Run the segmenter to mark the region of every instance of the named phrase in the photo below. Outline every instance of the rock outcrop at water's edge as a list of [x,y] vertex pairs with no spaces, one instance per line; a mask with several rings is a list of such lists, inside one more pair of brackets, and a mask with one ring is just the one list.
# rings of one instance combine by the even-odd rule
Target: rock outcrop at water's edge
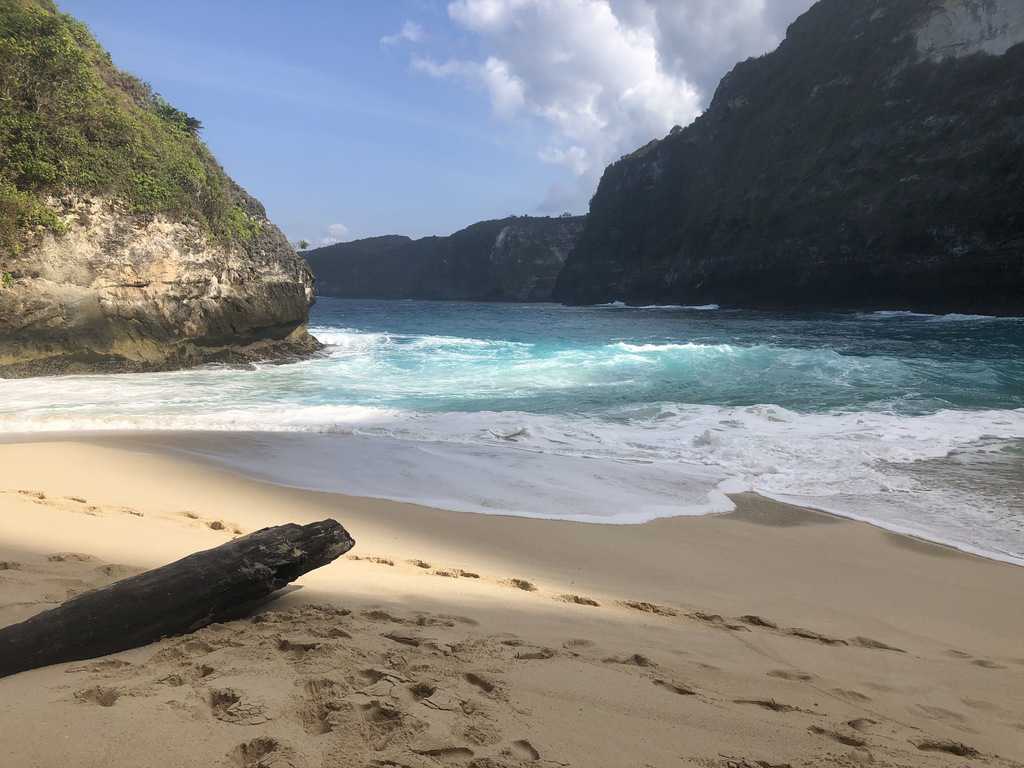
[[0,8],[0,377],[107,371],[167,370],[212,361],[235,362],[288,358],[315,350],[319,344],[305,331],[308,311],[314,297],[312,274],[257,201],[230,179],[200,138],[201,122],[166,102],[146,84],[118,69],[85,26],[46,0],[6,0]]
[[43,234],[40,243],[9,260],[10,285],[0,288],[0,376],[164,370],[217,361],[234,363],[271,359],[287,359],[314,351],[319,344],[306,332],[306,317],[313,298],[312,274],[278,229],[267,221],[258,202],[238,192],[262,227],[250,243],[232,246],[214,242],[199,226],[159,216],[135,216],[111,199],[65,200],[61,219],[67,222],[63,235]]
[[706,304],[772,308],[866,308],[1024,315],[1024,36],[1024,4],[1016,0],[822,0],[792,24],[782,45],[774,53],[740,63],[722,80],[708,110],[687,128],[679,128],[607,167],[592,203],[583,234],[560,275],[554,298],[567,303]]
[[522,302],[549,301],[557,277],[583,226],[583,217],[516,217],[480,222],[447,237],[430,237],[414,240],[399,235],[371,238],[319,248],[304,253],[316,277],[318,293],[325,295],[351,298],[465,300]]

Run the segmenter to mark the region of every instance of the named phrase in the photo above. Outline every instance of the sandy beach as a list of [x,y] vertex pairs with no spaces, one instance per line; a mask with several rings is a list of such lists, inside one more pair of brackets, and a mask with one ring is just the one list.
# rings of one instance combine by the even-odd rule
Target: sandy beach
[[731,515],[665,519],[642,525],[597,525],[472,514],[285,488],[249,479],[174,453],[202,437],[172,434],[0,444],[0,625],[17,622],[81,592],[271,524],[336,518],[358,542],[349,555],[301,579],[293,590],[255,616],[101,659],[40,669],[0,680],[0,764],[25,768],[66,766],[217,766],[317,768],[321,766],[650,766],[965,765],[1019,766],[1024,758],[1024,570],[857,523],[743,494]]

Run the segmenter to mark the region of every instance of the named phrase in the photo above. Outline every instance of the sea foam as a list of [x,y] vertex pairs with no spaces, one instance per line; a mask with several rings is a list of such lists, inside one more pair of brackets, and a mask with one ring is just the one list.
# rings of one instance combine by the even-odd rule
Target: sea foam
[[[295,364],[205,368],[167,373],[69,377],[0,382],[0,433],[30,433],[93,430],[158,430],[274,433],[272,456],[247,450],[251,441],[225,439],[207,454],[230,467],[286,484],[444,506],[459,510],[614,523],[636,523],[660,517],[726,511],[732,506],[724,492],[748,490],[858,518],[1002,559],[1024,560],[1019,502],[1024,490],[1013,484],[1024,458],[1014,447],[1024,440],[1023,371],[1013,325],[980,324],[966,342],[955,327],[913,322],[912,329],[867,318],[778,320],[741,313],[612,313],[589,309],[430,305],[413,302],[349,304],[323,300],[313,331],[327,346],[323,354]],[[998,356],[976,354],[987,333]]]

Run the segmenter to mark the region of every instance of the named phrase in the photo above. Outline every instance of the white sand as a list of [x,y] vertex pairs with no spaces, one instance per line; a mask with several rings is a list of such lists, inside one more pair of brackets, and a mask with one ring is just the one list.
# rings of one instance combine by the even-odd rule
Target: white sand
[[[1018,765],[1024,756],[1024,571],[854,523],[744,495],[732,516],[662,520],[640,526],[604,526],[485,516],[275,487],[161,453],[139,453],[137,441],[0,444],[0,625],[16,622],[79,592],[273,523],[336,517],[358,540],[350,556],[311,574],[256,621],[233,622],[94,662],[59,665],[0,680],[0,766],[294,766],[623,766],[888,765]],[[984,755],[977,759],[918,748],[931,742],[965,744]],[[510,579],[527,580],[535,590],[514,587]],[[749,623],[753,614],[778,628]],[[565,602],[567,594],[599,605]]]

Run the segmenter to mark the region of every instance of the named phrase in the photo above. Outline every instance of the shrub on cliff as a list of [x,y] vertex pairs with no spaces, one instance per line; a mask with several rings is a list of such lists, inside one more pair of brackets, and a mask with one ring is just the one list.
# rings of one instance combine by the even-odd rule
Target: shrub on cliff
[[0,253],[17,253],[42,230],[60,231],[62,225],[52,202],[63,194],[104,195],[119,200],[135,214],[165,214],[176,220],[194,221],[223,243],[249,242],[261,225],[262,213],[233,185],[198,136],[201,122],[169,104],[139,80],[117,69],[83,24],[60,12],[50,0],[0,0]]

